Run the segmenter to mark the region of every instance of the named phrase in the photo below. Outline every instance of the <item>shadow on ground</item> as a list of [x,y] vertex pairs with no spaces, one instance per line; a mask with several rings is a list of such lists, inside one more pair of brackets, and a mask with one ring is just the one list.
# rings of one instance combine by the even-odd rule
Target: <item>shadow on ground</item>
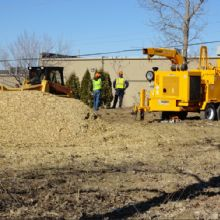
[[121,208],[115,209],[112,211],[102,214],[97,214],[89,216],[85,214],[79,219],[83,220],[102,219],[121,219],[131,217],[136,214],[141,213],[143,213],[147,211],[153,207],[159,206],[163,204],[165,204],[171,201],[176,202],[174,201],[179,201],[189,199],[187,198],[192,199],[198,196],[203,195],[210,197],[216,195],[220,195],[220,192],[205,192],[206,189],[211,188],[215,188],[220,187],[220,176],[216,176],[209,179],[209,181],[205,182],[206,181],[201,181],[197,183],[189,185],[174,192],[170,193],[163,193],[162,195],[154,197],[152,199],[134,204],[127,205]]

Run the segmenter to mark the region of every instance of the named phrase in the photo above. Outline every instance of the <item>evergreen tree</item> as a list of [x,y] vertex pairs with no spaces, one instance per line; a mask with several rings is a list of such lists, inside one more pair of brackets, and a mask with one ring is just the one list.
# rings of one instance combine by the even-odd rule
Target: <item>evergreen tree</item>
[[101,105],[107,108],[110,108],[112,100],[113,100],[112,88],[112,84],[111,79],[109,73],[105,72],[102,70],[98,71],[101,73],[102,84],[101,101]]
[[72,88],[73,92],[73,98],[78,99],[80,99],[80,82],[78,77],[77,77],[75,73],[72,73],[69,77],[67,81],[66,80],[66,85],[71,88]]
[[92,90],[92,81],[90,73],[88,69],[87,69],[83,77],[81,84],[80,94],[80,98],[83,102],[91,107],[92,107],[93,103]]

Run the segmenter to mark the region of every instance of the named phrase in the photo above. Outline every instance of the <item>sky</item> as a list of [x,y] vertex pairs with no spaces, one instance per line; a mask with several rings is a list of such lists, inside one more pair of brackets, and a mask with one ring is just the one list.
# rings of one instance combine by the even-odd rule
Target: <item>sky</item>
[[[80,55],[94,53],[123,50],[128,50],[137,48],[152,47],[162,47],[168,45],[161,45],[160,38],[160,33],[154,28],[148,25],[149,20],[154,18],[154,14],[141,7],[137,0],[6,0],[0,0],[0,25],[1,29],[0,40],[0,48],[7,48],[11,43],[15,42],[18,36],[25,31],[30,34],[34,33],[39,37],[45,35],[49,36],[55,41],[65,41],[69,47],[69,55]],[[210,0],[205,4],[203,19],[206,24],[204,30],[201,34],[201,41],[220,41],[220,15],[219,11],[220,5],[220,0]],[[110,56],[131,56],[129,57],[143,56],[140,51],[135,53],[115,54]],[[218,44],[208,44],[209,54],[215,55]],[[199,46],[195,49],[199,50]]]

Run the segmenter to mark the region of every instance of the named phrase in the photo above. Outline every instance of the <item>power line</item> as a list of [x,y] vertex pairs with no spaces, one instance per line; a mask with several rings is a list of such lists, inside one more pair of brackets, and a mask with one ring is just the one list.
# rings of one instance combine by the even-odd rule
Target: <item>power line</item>
[[[128,49],[113,51],[104,52],[90,53],[86,54],[82,54],[79,56],[75,55],[76,58],[92,56],[96,56],[112,54],[116,54],[130,52],[135,52],[142,51],[143,48],[137,48],[133,49]],[[0,59],[0,62],[4,62],[21,61],[30,61],[39,60],[42,58],[19,58],[15,59]],[[194,43],[188,45],[189,47],[192,46],[207,44],[209,44],[220,43],[220,40],[216,40],[214,41],[210,41]],[[165,47],[162,48],[179,48],[183,46],[182,44],[178,45],[174,45]],[[44,58],[44,60],[47,59],[54,60],[52,59],[57,60],[55,61],[66,59],[64,58],[58,58],[52,57],[54,58]]]
[[[202,42],[198,43],[200,42],[196,43],[194,43],[187,45],[189,46],[193,46],[205,44],[209,44],[220,43],[220,40],[215,40],[217,41],[212,41]],[[170,46],[175,48],[175,47],[179,48],[177,47],[181,47],[184,45],[179,45],[175,46]],[[166,47],[164,48],[168,48],[170,47]]]
[[[142,51],[143,48],[136,48],[136,49],[120,50],[119,51],[105,52],[96,53],[86,54],[80,55],[81,57],[90,56],[100,55],[113,54],[117,53],[132,52]],[[190,44],[187,46],[194,46],[198,45],[207,44],[220,43],[220,40],[216,41],[211,41],[196,43]],[[162,47],[165,48],[178,48],[184,46],[182,45],[174,45],[176,46],[172,46]]]
[[116,51],[104,52],[95,53],[87,54],[80,55],[80,57],[92,56],[101,55],[114,54],[118,53],[133,52],[141,51],[143,49],[141,48],[138,48],[134,49],[120,50]]

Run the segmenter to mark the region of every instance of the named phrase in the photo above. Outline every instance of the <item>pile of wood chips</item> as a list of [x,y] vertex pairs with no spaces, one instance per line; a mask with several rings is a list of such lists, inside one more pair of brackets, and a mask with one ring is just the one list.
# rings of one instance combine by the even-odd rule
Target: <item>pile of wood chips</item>
[[78,100],[60,97],[50,94],[37,91],[21,91],[17,92],[0,92],[0,127],[1,131],[0,136],[1,143],[17,143],[15,144],[24,143],[48,143],[62,141],[68,142],[84,134],[89,132],[93,133],[101,124],[100,120],[95,120],[91,117],[92,113],[91,109]]

